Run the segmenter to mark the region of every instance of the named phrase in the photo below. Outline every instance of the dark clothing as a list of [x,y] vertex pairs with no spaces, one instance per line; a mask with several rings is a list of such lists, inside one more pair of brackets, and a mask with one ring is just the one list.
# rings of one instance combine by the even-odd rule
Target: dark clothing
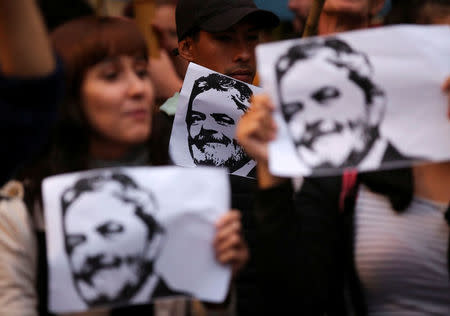
[[[257,221],[258,255],[257,259],[259,280],[263,295],[264,315],[325,315],[367,315],[364,297],[355,267],[354,258],[354,207],[356,198],[357,186],[353,187],[345,200],[343,212],[339,208],[342,177],[323,177],[321,178],[306,178],[300,191],[295,194],[289,182],[267,190],[263,190],[258,193],[255,214]],[[410,169],[395,170],[362,174],[358,176],[358,182],[367,185],[371,190],[388,196],[394,208],[399,209],[408,206],[412,196],[412,178]]]
[[423,158],[415,157],[408,157],[404,155],[400,152],[398,150],[393,144],[388,141],[386,149],[384,153],[383,154],[381,162],[384,163],[394,162],[398,161],[402,161],[415,160],[415,161],[419,160],[423,160]]
[[241,270],[236,279],[235,283],[237,302],[237,315],[241,316],[252,315],[260,315],[261,299],[262,299],[260,290],[257,284],[256,257],[257,246],[260,242],[256,236],[256,224],[252,212],[255,199],[255,195],[257,187],[257,181],[254,179],[231,175],[230,176],[232,208],[239,210],[242,214],[241,221],[243,229],[243,234],[249,248],[250,257],[248,262],[245,267]]
[[0,75],[0,122],[2,138],[2,150],[0,154],[2,158],[2,164],[0,176],[0,185],[4,184],[12,175],[32,157],[35,152],[47,142],[51,127],[56,117],[57,106],[62,98],[64,83],[61,63],[59,61],[55,70],[52,74],[45,77],[32,79],[16,78],[7,78]]

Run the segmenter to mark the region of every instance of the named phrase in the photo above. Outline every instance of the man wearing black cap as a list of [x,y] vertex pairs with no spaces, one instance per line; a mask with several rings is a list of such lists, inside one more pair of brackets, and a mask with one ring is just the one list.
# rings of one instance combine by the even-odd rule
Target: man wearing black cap
[[[176,18],[178,41],[178,48],[177,53],[186,60],[197,64],[247,83],[252,83],[256,72],[255,47],[259,42],[259,32],[264,29],[270,29],[278,25],[279,21],[278,17],[271,12],[259,9],[252,0],[179,0],[176,9]],[[170,99],[160,109],[171,117],[175,114],[177,97]]]
[[179,53],[185,59],[247,83],[252,83],[256,70],[254,49],[258,42],[260,29],[269,28],[276,26],[280,20],[271,12],[258,9],[252,0],[213,0],[209,1],[199,0],[180,0],[176,12],[177,31],[179,42]]
[[[178,52],[182,58],[247,83],[252,83],[256,74],[255,47],[259,42],[261,30],[270,29],[278,25],[279,21],[278,17],[271,12],[259,9],[252,0],[178,0],[176,11],[176,18],[178,41]],[[249,245],[250,253],[255,247],[255,225],[251,216],[253,205],[253,193],[256,189],[256,182],[252,179],[230,175],[232,194],[232,207],[240,210],[242,214],[242,224],[245,237]],[[261,304],[254,265],[251,254],[250,261],[237,278],[236,281],[237,315],[260,315],[257,309]],[[173,118],[175,114],[178,95],[176,95],[161,106],[161,111]]]

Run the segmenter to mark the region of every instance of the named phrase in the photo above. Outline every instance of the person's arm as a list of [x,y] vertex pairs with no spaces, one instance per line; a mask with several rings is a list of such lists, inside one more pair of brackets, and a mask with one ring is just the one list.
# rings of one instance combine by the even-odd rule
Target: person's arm
[[150,76],[154,85],[157,99],[165,100],[173,96],[175,93],[180,91],[182,86],[183,81],[179,78],[177,74],[173,64],[166,51],[161,49],[158,58],[154,57],[149,57],[149,70]]
[[0,0],[0,125],[3,129],[2,145],[3,149],[0,153],[3,162],[0,172],[0,184],[11,178],[47,141],[53,123],[56,117],[57,107],[62,98],[64,86],[62,63],[55,58],[49,40],[42,18],[34,0]]
[[37,259],[37,244],[30,218],[25,205],[20,197],[23,192],[21,185],[16,182],[9,182],[1,191],[2,200],[0,202],[0,315],[23,316],[34,316],[38,314],[37,309],[36,277]]
[[55,59],[49,41],[44,23],[34,0],[0,0],[0,70],[5,76],[24,77],[35,77],[44,76],[52,72],[55,67]]

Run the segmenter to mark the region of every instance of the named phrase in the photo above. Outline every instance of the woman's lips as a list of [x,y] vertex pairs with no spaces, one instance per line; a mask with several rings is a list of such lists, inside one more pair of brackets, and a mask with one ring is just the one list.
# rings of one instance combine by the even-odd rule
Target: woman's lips
[[137,120],[144,120],[148,119],[149,115],[149,111],[144,109],[138,109],[134,110],[128,111],[126,113],[127,116]]

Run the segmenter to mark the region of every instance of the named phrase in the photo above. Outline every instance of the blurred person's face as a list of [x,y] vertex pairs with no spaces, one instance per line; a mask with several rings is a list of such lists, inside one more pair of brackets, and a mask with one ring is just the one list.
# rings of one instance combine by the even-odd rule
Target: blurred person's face
[[[338,167],[344,164],[352,152],[360,152],[364,149],[363,136],[367,126],[367,108],[364,92],[352,81],[348,77],[348,70],[344,67],[338,67],[323,58],[318,57],[295,63],[282,79],[281,84],[281,98],[283,113],[288,124],[288,128],[300,156],[309,167],[314,168],[329,166]],[[299,84],[296,74],[300,73],[309,74],[313,65],[315,69],[322,69],[323,73],[319,76],[312,75],[308,77],[308,82]]]
[[144,58],[123,55],[107,59],[93,66],[86,72],[81,88],[81,105],[92,130],[91,140],[98,144],[129,147],[145,142],[150,136],[152,112],[151,111],[154,100],[154,92],[147,69],[147,62]]
[[[237,122],[245,112],[236,106],[237,101],[235,95],[239,93],[235,88],[227,91],[219,91],[212,89],[198,95],[193,101],[192,105],[192,109],[188,118],[188,140],[191,152],[195,163],[201,165],[207,165],[227,167],[232,173],[248,161],[248,157],[235,139],[235,130]],[[206,101],[213,99],[221,100],[221,109],[216,108]]]
[[312,0],[289,0],[288,5],[289,8],[295,15],[293,22],[294,31],[298,33],[302,32],[306,22],[308,16],[309,10],[311,6]]
[[[220,73],[248,83],[252,83],[256,72],[255,47],[259,41],[259,28],[253,23],[245,19],[224,32],[211,33],[204,31],[200,31],[197,39],[188,38],[180,42],[179,49],[182,56],[189,61],[203,66]],[[186,41],[189,41],[189,47],[184,47]]]
[[[129,201],[125,201],[107,192],[85,192],[68,208],[64,220],[66,245],[69,253],[70,266],[76,286],[83,300],[90,306],[112,303],[129,299],[138,292],[145,278],[151,271],[145,269],[145,265],[154,259],[147,256],[150,245],[154,246],[161,240],[155,237],[143,220],[136,215],[137,206]],[[97,205],[100,198],[108,204],[100,206],[108,208],[107,217],[103,211],[94,212],[91,205]],[[83,218],[90,218],[84,221]]]
[[171,52],[178,47],[178,39],[176,30],[175,13],[176,6],[168,4],[166,5],[162,5],[157,7],[153,18],[152,23],[159,33],[160,37],[160,43],[163,49],[169,52]]
[[288,5],[289,9],[296,15],[296,17],[300,18],[305,21],[307,17],[311,6],[312,0],[289,0]]

